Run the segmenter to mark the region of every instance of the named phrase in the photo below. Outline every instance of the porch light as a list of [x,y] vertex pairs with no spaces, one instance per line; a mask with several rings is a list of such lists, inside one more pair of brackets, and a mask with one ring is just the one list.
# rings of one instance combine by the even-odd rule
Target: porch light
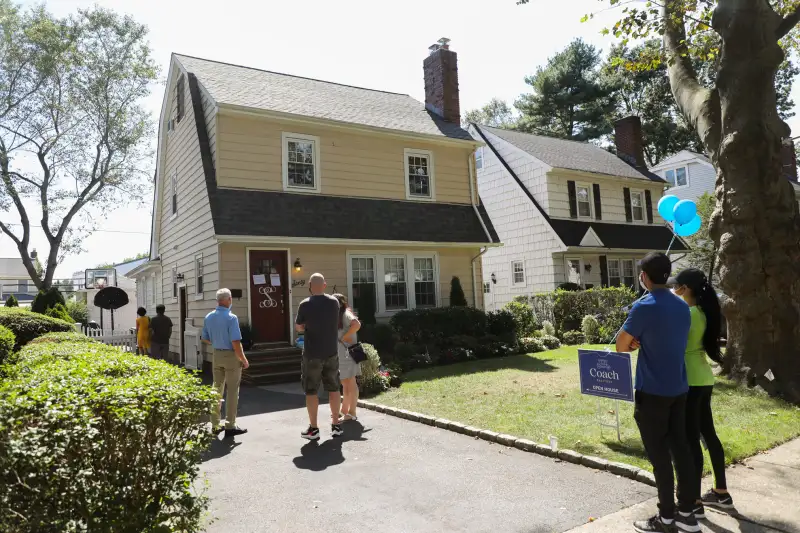
[[179,283],[184,281],[184,274],[182,273],[178,273],[176,276],[176,281],[179,282]]
[[496,284],[497,280],[495,273],[492,273],[491,276],[491,280],[493,284]]
[[587,273],[591,272],[592,268],[592,265],[590,264],[586,264],[585,263],[584,268]]
[[295,272],[300,272],[302,268],[302,265],[300,261],[299,257],[295,259],[294,264],[294,268]]

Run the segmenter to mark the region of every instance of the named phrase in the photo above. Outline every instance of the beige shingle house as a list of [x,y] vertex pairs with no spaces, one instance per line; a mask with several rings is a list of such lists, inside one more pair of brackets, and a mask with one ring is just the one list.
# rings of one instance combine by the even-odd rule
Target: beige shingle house
[[482,307],[480,253],[500,243],[478,199],[473,153],[481,143],[460,127],[456,54],[444,43],[434,46],[424,61],[426,103],[419,102],[406,95],[349,86],[173,54],[161,114],[150,261],[133,272],[141,284],[154,287],[152,302],[164,302],[176,326],[170,350],[183,353],[183,329],[200,326],[203,316],[214,307],[215,290],[224,286],[234,291],[234,312],[254,329],[254,341],[268,347],[287,346],[293,341],[292,316],[301,300],[308,296],[307,277],[316,270],[326,275],[330,290],[345,294],[356,309],[372,304],[380,321],[399,310],[448,304],[451,277],[459,276],[469,303]]

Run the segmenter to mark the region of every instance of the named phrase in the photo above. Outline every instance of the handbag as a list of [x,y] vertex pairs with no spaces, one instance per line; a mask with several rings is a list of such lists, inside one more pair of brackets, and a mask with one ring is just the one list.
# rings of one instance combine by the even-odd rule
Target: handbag
[[360,342],[350,346],[346,347],[350,356],[357,364],[361,363],[367,359],[367,356],[365,352],[361,343]]

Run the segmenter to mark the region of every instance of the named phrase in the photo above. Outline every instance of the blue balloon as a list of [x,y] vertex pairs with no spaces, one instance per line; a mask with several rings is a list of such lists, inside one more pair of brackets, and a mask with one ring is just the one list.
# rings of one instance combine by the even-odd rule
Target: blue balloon
[[674,217],[673,213],[675,206],[680,200],[677,196],[673,195],[666,195],[661,198],[658,203],[657,208],[659,213],[664,220],[669,221],[673,221]]
[[697,214],[697,210],[696,203],[692,200],[685,199],[678,202],[674,207],[674,219],[677,224],[685,225],[692,221]]
[[680,224],[676,223],[674,231],[679,236],[683,237],[687,237],[692,235],[696,233],[700,228],[702,224],[701,216],[695,214],[694,218],[685,224]]

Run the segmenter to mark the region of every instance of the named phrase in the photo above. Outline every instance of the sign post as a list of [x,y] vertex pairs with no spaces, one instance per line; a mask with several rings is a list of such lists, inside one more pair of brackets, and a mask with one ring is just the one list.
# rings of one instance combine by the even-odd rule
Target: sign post
[[[579,349],[578,354],[581,393],[598,397],[597,419],[600,426],[615,427],[617,432],[617,438],[621,441],[619,422],[619,401],[634,402],[633,389],[631,354],[599,350],[587,350]],[[616,424],[610,424],[603,422],[601,415],[601,407],[600,398],[607,398],[615,400],[615,406]]]

